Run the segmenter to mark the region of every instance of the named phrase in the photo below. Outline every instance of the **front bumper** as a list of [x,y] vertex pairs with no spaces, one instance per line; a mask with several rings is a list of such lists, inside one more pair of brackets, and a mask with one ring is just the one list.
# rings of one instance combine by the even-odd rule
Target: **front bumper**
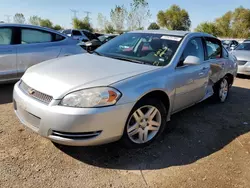
[[54,100],[48,105],[42,103],[24,93],[19,87],[19,81],[15,86],[13,96],[15,109],[15,113],[23,124],[40,135],[60,144],[75,146],[84,146],[99,145],[119,140],[121,138],[127,118],[135,103],[130,103],[121,105],[117,105],[109,107],[99,108],[75,108],[58,106],[59,100]]
[[239,74],[250,75],[250,62],[248,62],[244,65],[238,65],[238,72],[237,73]]

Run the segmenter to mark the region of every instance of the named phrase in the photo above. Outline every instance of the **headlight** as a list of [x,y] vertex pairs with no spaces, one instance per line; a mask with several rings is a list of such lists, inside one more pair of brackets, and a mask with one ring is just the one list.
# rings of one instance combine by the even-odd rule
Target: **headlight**
[[60,104],[64,106],[75,107],[86,108],[97,107],[101,107],[113,105],[118,101],[121,96],[120,92],[113,88],[107,87],[97,87],[99,88],[94,88],[86,89],[74,92],[67,95],[63,98]]

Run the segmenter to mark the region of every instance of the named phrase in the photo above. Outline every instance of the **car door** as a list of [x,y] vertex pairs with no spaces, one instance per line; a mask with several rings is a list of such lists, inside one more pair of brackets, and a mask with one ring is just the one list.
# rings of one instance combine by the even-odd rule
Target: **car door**
[[[208,62],[206,62],[205,58],[204,43],[202,38],[197,37],[190,40],[187,44],[184,50],[180,61],[175,70],[175,85],[176,83],[175,97],[173,111],[175,112],[194,104],[200,101],[205,97],[207,88],[210,67]],[[201,63],[196,65],[184,65],[184,60],[189,56],[194,56],[200,59]]]
[[59,55],[61,50],[61,46],[59,42],[54,41],[55,34],[53,33],[42,30],[30,28],[20,28],[20,43],[17,47],[17,62],[18,76],[21,77],[24,72],[30,67],[36,64],[50,59],[57,58]]
[[209,78],[210,82],[209,83],[208,88],[211,88],[213,85],[215,83],[222,78],[225,74],[225,69],[227,61],[227,59],[223,57],[222,50],[223,52],[221,43],[218,39],[210,37],[206,37],[205,39],[206,55],[207,62],[209,63],[211,68]]
[[14,44],[14,32],[13,28],[9,27],[0,27],[0,82],[3,81],[11,80],[16,79],[17,75],[16,54],[16,47]]

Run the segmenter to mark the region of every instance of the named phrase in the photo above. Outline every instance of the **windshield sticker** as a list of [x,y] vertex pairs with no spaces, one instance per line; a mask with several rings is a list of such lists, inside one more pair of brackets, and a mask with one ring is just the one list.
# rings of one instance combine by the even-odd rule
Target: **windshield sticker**
[[179,41],[183,38],[178,37],[168,36],[162,36],[161,39],[170,40],[177,41]]

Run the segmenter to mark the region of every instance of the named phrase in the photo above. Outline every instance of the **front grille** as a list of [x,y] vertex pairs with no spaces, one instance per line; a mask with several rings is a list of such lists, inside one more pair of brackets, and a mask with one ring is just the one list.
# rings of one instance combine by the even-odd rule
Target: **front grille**
[[237,61],[237,64],[240,65],[244,65],[248,62],[246,61]]
[[54,98],[46,94],[40,92],[30,87],[22,81],[21,81],[20,85],[20,89],[26,94],[31,97],[44,103],[48,105],[52,100]]
[[94,138],[100,135],[102,131],[89,132],[79,133],[69,133],[57,131],[55,131],[53,129],[52,134],[54,136],[56,136],[64,138],[73,139],[89,139]]

